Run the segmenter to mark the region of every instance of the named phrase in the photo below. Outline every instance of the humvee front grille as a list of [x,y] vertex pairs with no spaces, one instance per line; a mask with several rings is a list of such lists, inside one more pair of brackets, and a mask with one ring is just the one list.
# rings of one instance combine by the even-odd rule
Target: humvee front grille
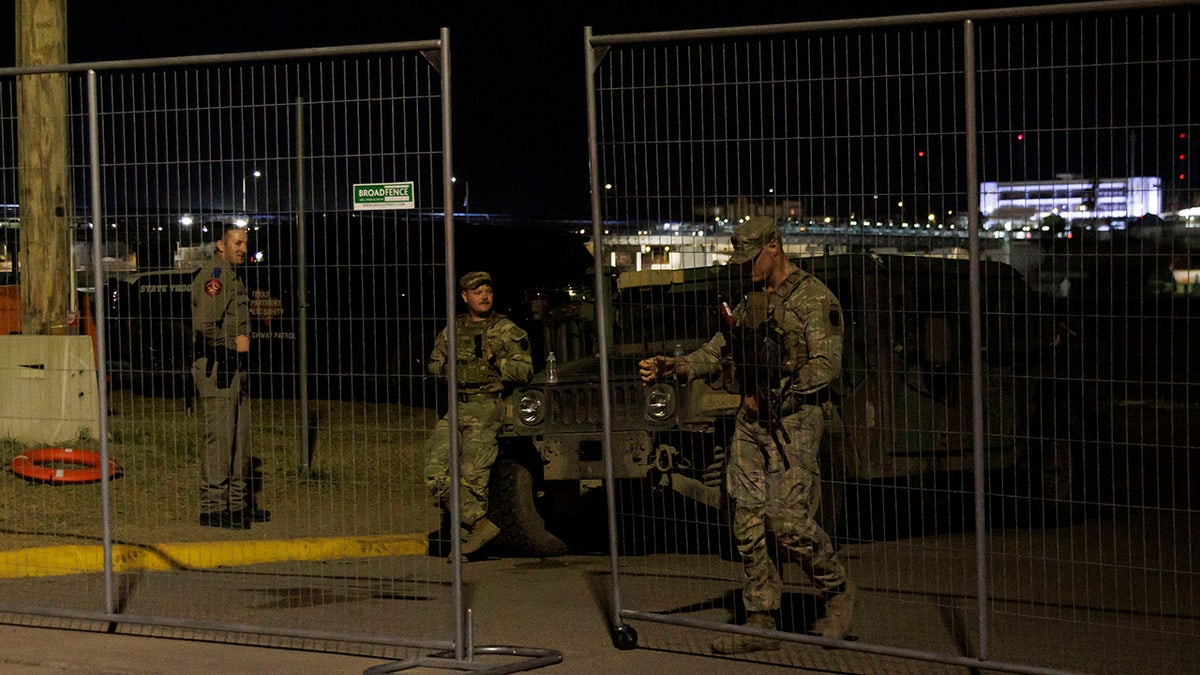
[[[557,427],[598,428],[601,422],[601,394],[599,386],[593,383],[565,384],[548,386],[546,390],[547,410],[546,423]],[[614,422],[618,427],[622,421],[640,420],[642,416],[641,405],[641,386],[636,382],[622,382],[613,384],[613,393],[610,401]]]

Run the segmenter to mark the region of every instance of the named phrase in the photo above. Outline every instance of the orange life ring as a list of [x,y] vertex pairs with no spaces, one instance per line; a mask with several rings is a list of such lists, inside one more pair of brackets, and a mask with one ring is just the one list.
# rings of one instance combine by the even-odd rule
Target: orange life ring
[[[11,460],[9,467],[15,475],[34,481],[56,484],[96,482],[103,478],[101,454],[93,451],[68,448],[42,448],[26,451]],[[121,467],[110,459],[108,463],[108,476],[113,479],[122,473]],[[54,463],[76,465],[81,468],[55,468],[44,466],[44,463]]]

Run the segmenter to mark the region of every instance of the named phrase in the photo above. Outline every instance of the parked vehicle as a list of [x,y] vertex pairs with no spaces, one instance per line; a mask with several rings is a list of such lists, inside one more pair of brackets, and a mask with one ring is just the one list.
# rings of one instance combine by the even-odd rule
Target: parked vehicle
[[[843,377],[834,385],[836,405],[827,410],[830,429],[825,450],[826,525],[832,529],[841,511],[848,521],[872,518],[861,498],[872,488],[905,486],[919,492],[953,494],[953,475],[960,481],[974,469],[974,444],[967,260],[863,253],[831,255],[795,260],[824,281],[841,300],[847,319]],[[739,398],[707,382],[662,382],[646,388],[636,377],[636,360],[655,354],[687,353],[717,332],[719,298],[742,297],[742,282],[724,266],[691,269],[627,272],[612,279],[609,302],[612,453],[619,516],[642,517],[641,526],[622,536],[633,549],[656,537],[653,526],[671,529],[722,521],[724,451]],[[527,472],[530,491],[500,493],[527,503],[520,507],[493,502],[495,510],[545,516],[504,523],[507,550],[520,550],[521,541],[547,541],[543,529],[570,543],[578,536],[581,498],[605,478],[600,421],[599,363],[587,323],[594,314],[595,298],[581,298],[548,313],[545,328],[557,357],[557,382],[548,381],[544,372],[513,396],[511,424],[502,436],[499,477]],[[1040,316],[1029,311],[1029,291],[1020,275],[1008,265],[984,261],[981,272],[984,457],[991,490],[1013,497],[1064,499],[1078,487],[1071,472],[1074,447],[1050,431],[1056,421],[1047,353],[1053,340]],[[696,531],[686,537],[699,541],[712,534]],[[839,504],[844,494],[855,499],[845,510]],[[663,498],[668,491],[685,499]]]
[[[310,215],[306,268],[309,393],[312,398],[393,401],[408,405],[434,407],[445,389],[425,372],[425,361],[445,320],[444,243],[441,220],[425,216],[402,226],[394,217],[338,213]],[[202,243],[194,223],[190,232],[154,228],[139,240],[138,261],[148,261],[136,272],[111,275],[106,288],[114,383],[131,385],[143,394],[174,396],[190,395],[191,338],[190,285],[195,273],[211,255],[211,244]],[[293,223],[290,219],[271,219],[248,227],[249,258],[241,270],[249,291],[252,326],[250,369],[255,396],[293,397],[299,389],[299,266]],[[498,306],[525,326],[529,317],[521,289],[557,275],[561,266],[581,270],[586,253],[581,237],[520,222],[462,222],[457,232],[459,270],[489,269],[498,285]],[[538,256],[547,255],[547,264],[529,265],[535,251],[528,243],[535,235],[540,240]]]
[[[200,268],[190,266],[186,268],[134,272],[108,278],[105,287],[109,376],[114,386],[128,386],[139,395],[191,398],[195,393],[190,379],[194,354],[190,286]],[[294,392],[294,383],[289,382],[297,372],[296,321],[290,289],[273,282],[271,274],[251,269],[246,275],[250,301],[251,329],[250,369],[260,386],[257,395],[283,395]]]

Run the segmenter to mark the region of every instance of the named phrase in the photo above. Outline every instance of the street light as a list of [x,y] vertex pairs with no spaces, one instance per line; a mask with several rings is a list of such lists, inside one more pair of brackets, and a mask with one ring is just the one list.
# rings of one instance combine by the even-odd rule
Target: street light
[[244,177],[242,181],[242,210],[244,214],[247,210],[247,180],[251,177],[258,178],[262,176],[262,172],[258,170],[254,170],[252,174]]
[[[469,182],[463,179],[464,187],[464,196],[462,205],[465,213],[469,213]],[[459,182],[456,176],[451,176],[451,183],[455,183]]]

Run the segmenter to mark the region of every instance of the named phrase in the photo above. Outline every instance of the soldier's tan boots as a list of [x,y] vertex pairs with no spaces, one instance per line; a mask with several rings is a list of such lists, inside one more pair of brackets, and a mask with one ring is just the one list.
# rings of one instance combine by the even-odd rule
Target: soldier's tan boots
[[463,555],[470,555],[476,552],[493,539],[500,534],[500,528],[487,518],[485,517],[478,521],[470,528],[468,533],[464,536],[461,551]]
[[[730,635],[714,640],[711,645],[711,651],[716,654],[738,654],[751,652],[776,650],[780,648],[779,640],[759,636],[747,635]],[[766,630],[773,630],[777,627],[774,619],[770,614],[756,612],[749,614],[745,626]]]
[[847,580],[843,591],[834,595],[827,600],[825,608],[825,616],[814,623],[811,632],[827,638],[842,640],[848,634],[852,623],[857,591],[857,587],[854,582]]

